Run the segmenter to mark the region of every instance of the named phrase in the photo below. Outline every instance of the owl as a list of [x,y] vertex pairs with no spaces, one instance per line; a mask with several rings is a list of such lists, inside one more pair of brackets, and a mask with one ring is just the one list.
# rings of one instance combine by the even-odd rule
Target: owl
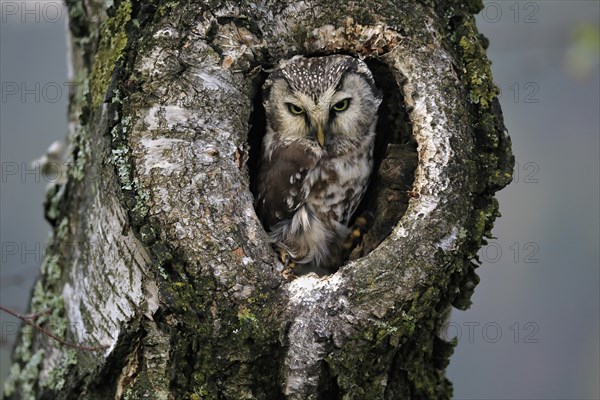
[[296,57],[282,62],[268,77],[263,87],[263,103],[266,114],[266,129],[260,155],[255,208],[275,246],[295,264],[303,264],[322,271],[339,266],[344,259],[344,245],[351,232],[348,225],[366,190],[373,165],[373,150],[376,133],[377,113],[382,97],[376,86],[371,72],[363,61],[343,54],[321,57]]

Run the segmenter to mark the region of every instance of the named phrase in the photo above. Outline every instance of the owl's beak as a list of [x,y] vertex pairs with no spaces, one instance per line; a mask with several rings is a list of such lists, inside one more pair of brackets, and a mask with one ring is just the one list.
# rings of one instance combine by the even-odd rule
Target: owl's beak
[[323,128],[321,124],[318,124],[317,127],[317,133],[316,131],[317,140],[320,146],[323,147],[324,147],[325,143],[325,134]]

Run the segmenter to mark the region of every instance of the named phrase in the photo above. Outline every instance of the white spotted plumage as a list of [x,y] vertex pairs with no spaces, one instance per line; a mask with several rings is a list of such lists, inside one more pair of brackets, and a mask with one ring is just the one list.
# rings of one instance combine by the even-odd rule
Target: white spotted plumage
[[297,263],[326,268],[340,263],[340,245],[349,233],[348,225],[366,190],[373,165],[373,150],[377,112],[381,99],[370,71],[364,62],[349,56],[334,55],[314,58],[295,57],[282,63],[267,79],[263,88],[263,101],[267,118],[267,126],[263,142],[257,188],[257,212],[275,244],[289,253]]

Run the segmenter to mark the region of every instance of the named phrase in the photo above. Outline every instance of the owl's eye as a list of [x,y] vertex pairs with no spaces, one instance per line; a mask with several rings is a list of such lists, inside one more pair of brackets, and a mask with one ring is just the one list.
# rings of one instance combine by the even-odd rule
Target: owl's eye
[[345,111],[349,106],[350,102],[350,99],[345,99],[341,101],[340,101],[333,105],[332,109],[337,112]]
[[292,103],[287,103],[288,108],[291,113],[295,115],[300,115],[304,113],[305,112],[303,108]]

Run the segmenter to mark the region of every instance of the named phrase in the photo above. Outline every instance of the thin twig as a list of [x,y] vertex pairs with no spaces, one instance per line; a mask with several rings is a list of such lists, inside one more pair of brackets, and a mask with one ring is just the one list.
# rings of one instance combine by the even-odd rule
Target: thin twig
[[20,317],[30,320],[35,320],[39,318],[39,317],[43,315],[47,315],[51,313],[52,311],[52,309],[47,309],[36,313],[24,315],[20,313]]
[[31,321],[31,319],[36,318],[40,315],[40,313],[34,314],[30,316],[20,314],[16,312],[6,308],[0,304],[0,311],[3,311],[19,319],[28,325],[41,332],[45,335],[68,347],[74,348],[86,351],[98,351],[109,347],[105,345],[95,346],[86,346],[68,342],[62,339],[51,332],[40,326]]

